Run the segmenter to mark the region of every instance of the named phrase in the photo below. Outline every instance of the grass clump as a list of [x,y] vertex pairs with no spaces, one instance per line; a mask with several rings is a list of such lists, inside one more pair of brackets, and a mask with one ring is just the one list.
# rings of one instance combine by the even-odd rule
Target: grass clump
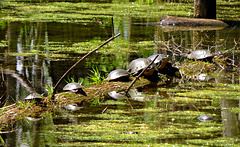
[[92,67],[92,71],[91,69],[92,74],[89,74],[90,79],[94,82],[91,84],[101,84],[105,81],[105,77],[103,75],[102,77],[97,67]]

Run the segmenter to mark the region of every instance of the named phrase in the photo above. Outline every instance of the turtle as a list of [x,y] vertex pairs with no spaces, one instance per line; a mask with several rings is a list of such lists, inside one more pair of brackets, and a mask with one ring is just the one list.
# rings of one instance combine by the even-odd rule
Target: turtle
[[25,99],[24,97],[24,101],[36,101],[38,103],[42,103],[43,98],[42,97],[40,94],[36,93],[33,93],[29,94]]
[[[152,60],[156,59],[155,60],[154,63],[157,65],[158,71],[161,75],[162,74],[166,75],[170,77],[182,78],[180,71],[177,67],[171,66],[173,65],[169,62],[167,62],[171,59],[170,58],[168,55],[162,54],[157,54],[153,55],[149,57],[147,58],[151,60]],[[155,59],[155,58],[157,55],[158,57]]]
[[63,91],[70,92],[78,94],[82,94],[82,95],[86,96],[88,95],[84,92],[86,91],[83,91],[82,87],[83,89],[83,86],[77,83],[72,82],[74,83],[69,83],[63,87]]
[[197,118],[197,119],[203,122],[205,122],[215,120],[212,116],[208,115],[202,115]]
[[[128,69],[127,71],[133,76],[138,76],[151,62],[151,60],[146,58],[140,58],[136,59],[130,62],[129,67],[128,65]],[[155,63],[154,63],[146,70],[147,71],[143,73],[143,75],[150,76],[152,75],[156,67]]]
[[27,117],[25,118],[29,121],[35,122],[39,121],[43,119],[42,117]]
[[108,93],[109,96],[114,99],[125,99],[126,97],[124,94],[116,92],[117,91],[112,91]]
[[[171,58],[167,55],[163,54],[155,54],[150,56],[146,59],[150,59],[151,61],[155,59],[155,61],[154,62],[156,65],[158,69],[163,69],[166,65],[170,59]],[[157,55],[158,57],[156,59],[155,58]]]
[[73,103],[71,104],[70,104],[66,106],[64,106],[64,108],[69,110],[76,111],[81,109],[83,107],[80,107],[78,103]]
[[112,71],[111,71],[106,79],[106,80],[110,81],[114,81],[129,82],[130,80],[129,76],[131,75],[125,70],[123,69],[117,69]]
[[193,60],[193,59],[198,60],[208,61],[212,61],[212,60],[215,55],[214,53],[213,55],[210,51],[202,49],[203,50],[198,50],[194,51],[186,56],[188,57],[186,58]]

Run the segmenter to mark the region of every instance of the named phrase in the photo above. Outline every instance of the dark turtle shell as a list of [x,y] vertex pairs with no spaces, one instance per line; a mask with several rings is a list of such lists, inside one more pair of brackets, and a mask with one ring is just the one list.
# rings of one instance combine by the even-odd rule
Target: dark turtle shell
[[208,115],[202,115],[197,118],[197,119],[203,122],[212,121],[210,120],[215,120],[212,116]]
[[111,71],[106,79],[106,80],[111,81],[119,81],[126,82],[130,81],[129,77],[130,75],[126,70],[122,69],[118,69]]
[[[157,68],[162,69],[164,68],[170,59],[171,58],[167,55],[163,54],[156,54],[154,55],[153,55],[147,58],[148,59],[152,60],[151,61],[155,59],[154,64],[155,63],[157,67]],[[155,58],[157,55],[158,57],[156,59]]]
[[213,55],[210,51],[206,50],[197,50],[193,52],[192,53],[187,55],[187,58],[190,59],[198,59],[196,60],[210,59],[210,60],[214,57],[214,53]]
[[68,84],[64,86],[63,91],[75,93],[85,95],[83,96],[87,96],[87,94],[83,91],[82,87],[83,89],[83,86],[77,83],[68,83]]
[[[136,59],[130,62],[128,69],[128,72],[133,76],[138,76],[144,69],[145,68],[151,63],[151,60],[146,58],[140,58]],[[156,65],[155,64],[154,62],[147,70],[144,74],[145,75],[152,75],[154,70],[155,70]]]

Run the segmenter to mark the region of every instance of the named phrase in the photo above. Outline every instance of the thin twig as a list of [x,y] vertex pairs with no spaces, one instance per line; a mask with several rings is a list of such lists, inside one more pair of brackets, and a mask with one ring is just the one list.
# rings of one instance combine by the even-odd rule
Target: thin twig
[[55,85],[53,89],[53,94],[52,92],[51,98],[53,98],[56,92],[56,90],[60,83],[67,74],[78,64],[82,61],[88,56],[102,47],[112,40],[116,38],[122,34],[118,33],[117,35],[113,36],[100,45],[96,48],[88,53],[79,60],[73,65],[71,66],[73,67],[70,67],[58,81]]
[[127,89],[125,93],[127,95],[128,92],[133,85],[145,71],[148,69],[157,58],[159,55],[157,55],[147,67],[134,79]]

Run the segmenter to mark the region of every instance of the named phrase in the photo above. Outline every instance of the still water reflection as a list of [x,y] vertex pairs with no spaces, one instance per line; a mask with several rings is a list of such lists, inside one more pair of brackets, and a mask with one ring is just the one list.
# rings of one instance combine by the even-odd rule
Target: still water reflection
[[[111,29],[110,25],[92,24],[87,25],[77,24],[45,23],[25,23],[15,22],[6,24],[6,27],[0,29],[0,39],[8,42],[8,47],[1,47],[1,62],[2,70],[0,95],[3,96],[0,101],[7,101],[7,103],[12,103],[27,96],[32,91],[46,94],[45,85],[54,85],[63,73],[72,65],[76,62],[76,57],[80,58],[83,54],[59,50],[58,54],[62,54],[67,56],[56,57],[51,56],[52,50],[48,46],[53,43],[57,43],[63,46],[70,46],[75,43],[96,40],[104,41],[111,36]],[[128,43],[129,51],[123,51],[117,54],[112,53],[108,54],[97,52],[79,65],[68,75],[76,79],[83,78],[85,87],[91,82],[88,77],[93,66],[98,67],[102,75],[106,76],[111,70],[118,68],[126,68],[129,62],[133,59],[140,57],[147,57],[153,54],[160,53],[167,53],[171,55],[170,52],[159,50],[158,45],[152,45],[148,46],[140,44],[148,41],[165,42],[174,39],[175,43],[187,48],[193,48],[197,49],[199,41],[204,45],[200,48],[208,49],[213,47],[212,51],[216,52],[232,48],[235,40],[239,39],[240,28],[236,28],[228,27],[212,31],[173,30],[156,26],[142,26],[132,25],[126,21],[116,26],[116,30],[123,35],[117,39],[120,43],[123,40]],[[135,109],[150,108],[156,108],[161,109],[161,112],[184,111],[201,111],[215,114],[219,124],[222,120],[222,124],[225,129],[222,134],[218,132],[225,137],[234,137],[239,136],[239,125],[238,114],[226,110],[233,107],[238,107],[238,100],[223,99],[229,95],[221,95],[220,105],[213,109],[207,107],[215,106],[214,101],[205,101],[194,104],[187,103],[182,105],[171,101],[176,93],[166,92],[170,89],[179,89],[179,91],[194,87],[187,86],[183,83],[179,85],[173,85],[163,90],[154,89],[148,90],[141,89],[139,94],[142,98],[136,98],[130,101],[132,105]],[[105,107],[105,104],[91,111],[86,107],[77,112],[68,114],[69,112],[65,110],[58,111],[56,117],[49,116],[42,120],[35,121],[24,120],[15,125],[16,132],[4,136],[6,143],[10,146],[22,146],[49,145],[65,141],[48,133],[43,138],[41,130],[43,128],[48,131],[56,131],[54,127],[65,124],[84,124],[88,125],[93,120],[102,120],[107,119],[97,116]],[[135,115],[141,117],[135,120],[137,123],[144,122],[152,127],[153,130],[157,128],[166,127],[175,119],[177,123],[185,123],[189,125],[198,124],[194,119],[193,124],[181,118],[177,118],[163,116],[159,116],[154,113],[144,112],[136,112],[129,115]],[[214,79],[212,83],[239,84],[239,74],[232,74],[220,75]],[[187,137],[178,137],[181,139],[156,139],[154,143],[185,143],[186,138],[195,138],[196,136],[190,135]],[[120,110],[128,111],[129,107],[125,105],[114,105],[109,105],[109,109],[113,111]],[[238,66],[239,60],[239,55],[237,52],[229,55]],[[169,98],[170,102],[160,103],[159,99],[163,101]],[[60,92],[65,83],[64,81],[60,86],[58,91]],[[122,48],[121,44],[115,48],[117,49]],[[195,108],[199,106],[207,106],[204,108]],[[174,61],[181,60],[177,56]],[[89,114],[89,116],[80,116],[84,114]],[[52,137],[50,141],[45,138]],[[66,141],[72,140],[65,137]],[[201,89],[200,86],[195,89]]]

